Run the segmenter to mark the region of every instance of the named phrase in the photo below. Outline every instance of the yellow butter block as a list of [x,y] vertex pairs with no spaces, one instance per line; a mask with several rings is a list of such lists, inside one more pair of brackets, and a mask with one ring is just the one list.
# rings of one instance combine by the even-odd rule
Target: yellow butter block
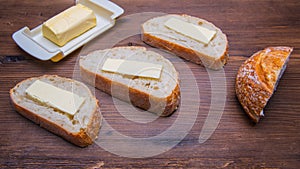
[[92,28],[96,26],[96,17],[93,11],[84,5],[78,4],[77,5],[69,8],[59,14],[55,16],[43,23],[42,30],[42,32],[43,36],[59,46],[63,46],[64,45],[71,40],[87,31]]

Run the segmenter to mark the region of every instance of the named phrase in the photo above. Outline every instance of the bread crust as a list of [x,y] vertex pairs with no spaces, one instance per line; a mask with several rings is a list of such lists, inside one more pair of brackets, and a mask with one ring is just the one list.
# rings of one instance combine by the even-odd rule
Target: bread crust
[[[130,102],[135,106],[141,108],[145,110],[149,109],[151,105],[150,102],[150,98],[151,96],[147,93],[137,90],[133,88],[117,82],[115,82],[105,77],[98,74],[96,74],[80,66],[80,70],[82,79],[91,85],[103,91],[108,94],[112,95],[112,86],[117,89],[117,88],[128,89],[129,93]],[[157,115],[164,116],[168,116],[172,114],[177,108],[179,104],[180,100],[180,88],[178,82],[176,86],[170,95],[166,98],[166,105],[163,111],[159,114]],[[119,93],[120,95],[118,98],[122,99],[120,100],[129,101],[124,98],[122,98],[123,93],[115,92],[113,93]],[[154,105],[158,104],[162,101],[158,99],[153,99],[155,101]],[[156,113],[158,112],[153,112]]]
[[251,119],[253,122],[258,123],[261,116],[263,116],[263,110],[264,108],[276,89],[276,86],[280,78],[280,75],[284,72],[285,66],[293,49],[289,47],[268,47],[263,50],[259,51],[253,55],[243,63],[239,69],[237,74],[235,87],[236,95],[238,99],[246,113]]
[[[77,133],[73,133],[54,123],[41,116],[36,114],[30,110],[25,107],[23,107],[14,100],[13,93],[16,87],[20,85],[22,83],[28,80],[38,79],[43,78],[50,78],[48,77],[55,78],[60,76],[54,75],[45,75],[36,78],[32,78],[26,79],[18,83],[14,88],[10,89],[10,94],[11,102],[16,111],[23,116],[37,124],[41,127],[53,133],[78,146],[83,147],[87,146],[92,144],[97,137],[98,135],[101,124],[102,117],[100,112],[98,100],[91,94],[89,95],[92,97],[97,101],[96,103],[96,107],[93,111],[91,119],[92,119],[88,124],[86,129],[82,129]],[[64,79],[73,81],[72,79],[64,78]]]
[[[146,32],[142,25],[142,30],[141,39],[146,43],[151,46],[161,48],[169,51],[180,57],[192,62],[206,67],[214,70],[218,70],[220,69],[226,64],[229,57],[228,50],[228,43],[226,39],[226,50],[224,50],[223,54],[217,59],[211,57],[197,51],[190,48],[188,48],[177,43],[170,42],[170,41],[159,38]],[[180,16],[186,17],[190,17],[189,15],[183,14]]]

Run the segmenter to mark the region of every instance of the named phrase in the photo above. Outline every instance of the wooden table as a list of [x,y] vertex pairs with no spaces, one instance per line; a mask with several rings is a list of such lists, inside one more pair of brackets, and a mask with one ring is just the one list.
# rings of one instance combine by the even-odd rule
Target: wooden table
[[[33,28],[49,18],[74,4],[74,0],[44,1],[35,0],[9,1],[1,0],[0,13],[1,26],[0,33],[0,138],[0,168],[95,168],[99,167],[108,168],[161,168],[165,167],[174,168],[298,168],[300,164],[300,45],[300,1],[296,0],[277,1],[269,0],[258,1],[254,0],[223,0],[209,1],[189,0],[185,1],[175,0],[160,1],[156,0],[141,1],[137,0],[112,0],[126,10],[123,17],[132,14],[147,12],[184,13],[207,19],[222,29],[228,35],[230,59],[225,68],[227,94],[225,108],[219,124],[212,136],[205,142],[200,144],[198,140],[200,132],[209,111],[211,97],[209,93],[210,85],[206,69],[192,63],[184,62],[194,74],[199,90],[201,104],[195,122],[184,138],[173,148],[163,153],[151,157],[141,158],[131,158],[112,153],[97,144],[84,148],[80,148],[71,144],[24,118],[12,109],[9,97],[9,89],[23,79],[44,74],[54,74],[72,78],[74,68],[80,49],[71,54],[60,62],[40,61],[32,57],[20,49],[14,42],[11,37],[14,32],[25,26]],[[243,111],[234,94],[234,82],[237,70],[243,61],[257,51],[269,46],[283,45],[295,47],[285,73],[280,82],[277,90],[265,109],[265,116],[258,125],[253,125]],[[101,102],[103,116],[115,129],[131,137],[148,137],[161,133],[161,125],[136,124],[129,122],[116,112],[112,111],[113,103],[111,97],[97,90],[97,96]],[[139,45],[146,46],[140,39],[139,34],[120,41],[117,45]],[[178,116],[176,112],[172,117],[157,120],[172,125]],[[146,148],[140,151],[151,151]],[[174,57],[173,62],[179,61]]]

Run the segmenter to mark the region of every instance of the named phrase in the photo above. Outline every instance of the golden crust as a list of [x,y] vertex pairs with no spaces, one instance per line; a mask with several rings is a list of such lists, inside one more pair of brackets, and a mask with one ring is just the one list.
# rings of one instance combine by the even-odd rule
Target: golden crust
[[[16,88],[12,88],[11,90],[10,88],[10,95],[11,101],[16,111],[23,116],[37,124],[41,127],[53,133],[78,146],[83,147],[87,146],[92,144],[97,137],[98,135],[101,124],[101,114],[100,112],[98,100],[93,96],[97,101],[97,105],[95,110],[93,112],[92,120],[88,123],[87,129],[82,129],[77,133],[73,133],[66,130],[60,126],[38,115],[24,107],[20,106],[13,98],[13,93],[15,89]],[[45,75],[43,76],[37,78],[39,78],[58,77],[57,75]],[[17,86],[24,82],[33,78],[23,80],[16,85]]]
[[271,97],[276,88],[276,86],[280,78],[280,76],[283,72],[286,64],[291,53],[293,49],[289,47],[270,47],[263,50],[259,51],[253,55],[243,63],[239,69],[237,74],[235,88],[237,97],[242,106],[249,117],[256,123],[258,122],[261,116],[263,116],[262,112],[268,101]]

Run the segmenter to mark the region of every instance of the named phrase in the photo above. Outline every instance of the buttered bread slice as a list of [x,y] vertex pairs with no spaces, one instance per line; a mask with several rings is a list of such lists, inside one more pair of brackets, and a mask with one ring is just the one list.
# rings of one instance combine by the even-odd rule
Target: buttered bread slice
[[187,15],[182,15],[170,14],[168,15],[160,16],[151,19],[142,24],[142,40],[149,45],[167,50],[185,59],[190,61],[204,66],[208,68],[217,70],[222,68],[226,63],[228,59],[228,43],[226,35],[218,28],[214,25],[206,20],[191,16]]
[[98,100],[94,97],[86,85],[80,82],[67,78],[61,77],[54,75],[43,75],[45,76],[30,78],[22,81],[10,90],[10,97],[15,108],[19,113],[44,128],[60,136],[74,144],[83,147],[92,144],[95,139],[97,138],[101,123],[101,115],[98,104]]
[[176,110],[179,103],[180,96],[179,81],[179,76],[172,63],[159,54],[152,51],[148,51],[143,47],[138,47],[133,46],[129,47],[117,47],[109,49],[95,51],[85,56],[80,56],[80,64],[81,78],[85,81],[99,89],[111,95],[124,101],[130,102],[133,105],[148,111],[153,112],[161,116],[167,116],[171,114]]

